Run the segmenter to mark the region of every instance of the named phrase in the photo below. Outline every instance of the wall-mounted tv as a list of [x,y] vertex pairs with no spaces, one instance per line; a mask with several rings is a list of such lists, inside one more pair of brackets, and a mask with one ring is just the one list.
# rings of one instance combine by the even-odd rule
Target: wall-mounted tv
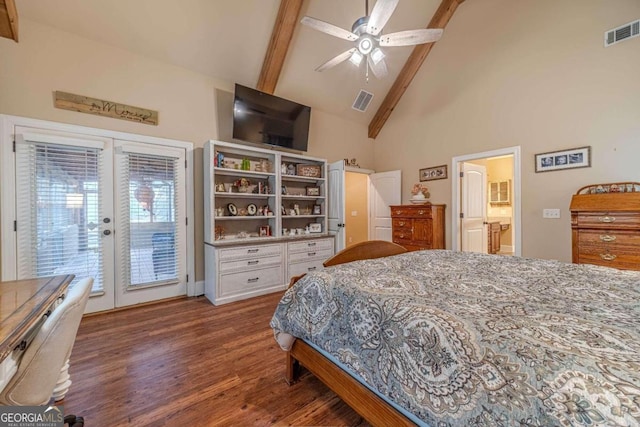
[[247,142],[260,143],[301,151],[307,150],[309,128],[311,109],[307,106],[237,84],[235,88],[233,122],[233,138]]

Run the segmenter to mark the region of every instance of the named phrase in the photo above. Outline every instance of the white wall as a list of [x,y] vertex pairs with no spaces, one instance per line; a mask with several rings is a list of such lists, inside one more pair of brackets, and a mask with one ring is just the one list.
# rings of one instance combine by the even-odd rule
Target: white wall
[[[581,186],[593,183],[623,181],[640,181],[640,101],[640,37],[606,48],[602,47],[604,31],[640,18],[640,2],[635,0],[483,0],[464,2],[455,13],[441,41],[437,43],[375,142],[375,167],[377,171],[403,168],[403,201],[408,201],[410,188],[418,179],[418,169],[443,164],[450,164],[452,157],[518,145],[522,147],[522,194],[523,256],[571,260],[570,214],[568,209],[572,194]],[[534,154],[582,146],[592,146],[592,168],[541,173],[534,172]],[[433,203],[447,203],[447,247],[451,247],[451,178],[429,183]],[[542,208],[561,208],[561,220],[542,219]]]
[[[220,138],[220,128],[228,128],[224,113],[218,111],[217,93],[233,93],[233,82],[220,80],[55,29],[24,19],[20,23],[20,44],[0,37],[0,113],[188,141],[195,144],[195,202],[196,280],[204,280],[203,226],[202,146],[206,140]],[[351,123],[331,114],[314,109],[312,104],[312,117],[308,155],[334,160],[356,157],[363,167],[371,167],[373,163],[372,143],[366,136],[366,126]],[[53,92],[57,90],[108,100],[159,111],[159,126],[152,126],[58,109],[53,107]]]

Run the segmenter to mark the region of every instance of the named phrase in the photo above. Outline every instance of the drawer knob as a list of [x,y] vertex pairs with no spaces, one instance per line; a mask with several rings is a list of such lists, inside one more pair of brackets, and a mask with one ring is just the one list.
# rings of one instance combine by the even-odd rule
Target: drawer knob
[[312,247],[316,245],[316,242],[309,242],[308,245],[310,247]]
[[397,215],[401,215],[405,212],[402,210],[397,210],[396,213]]
[[254,283],[258,281],[259,279],[259,277],[255,277],[257,278],[251,278],[246,281],[249,283]]
[[420,215],[424,215],[426,211],[422,210],[418,210],[418,214]]
[[405,236],[404,234],[400,234],[399,236],[402,240]]
[[308,256],[312,257],[310,256],[315,256],[316,254],[316,252],[308,252]]
[[611,242],[615,241],[617,237],[616,236],[608,235],[600,235],[599,237],[601,241],[606,242]]
[[309,267],[308,270],[310,272],[316,270],[317,267],[315,266],[313,267]]
[[601,259],[605,260],[606,261],[612,261],[616,259],[617,257],[617,255],[607,253],[605,254],[600,254]]
[[399,221],[399,226],[404,226],[405,224],[404,220],[403,222],[402,220],[400,223]]
[[603,217],[599,217],[599,221],[605,223],[612,223],[614,222],[616,218],[614,217],[609,216],[605,216]]
[[247,264],[250,265],[255,265],[259,263],[259,260],[254,260],[252,261],[248,261]]
[[250,253],[256,253],[260,250],[256,248],[257,249],[248,249],[247,252]]

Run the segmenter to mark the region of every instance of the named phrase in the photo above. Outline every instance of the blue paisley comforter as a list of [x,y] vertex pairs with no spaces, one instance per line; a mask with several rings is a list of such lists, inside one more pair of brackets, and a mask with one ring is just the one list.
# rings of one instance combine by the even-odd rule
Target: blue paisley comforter
[[640,426],[640,272],[628,272],[594,266],[569,264],[553,261],[433,250],[338,265],[304,277],[284,294],[271,322],[278,342],[286,351],[297,336],[324,349],[373,388],[432,426]]

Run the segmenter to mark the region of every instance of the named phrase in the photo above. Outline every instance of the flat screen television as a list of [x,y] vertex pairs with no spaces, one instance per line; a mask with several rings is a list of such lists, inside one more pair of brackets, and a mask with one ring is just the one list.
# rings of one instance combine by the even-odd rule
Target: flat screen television
[[271,145],[299,151],[307,151],[310,118],[311,108],[307,106],[253,89],[237,84],[235,88],[233,122],[233,138],[244,141]]

